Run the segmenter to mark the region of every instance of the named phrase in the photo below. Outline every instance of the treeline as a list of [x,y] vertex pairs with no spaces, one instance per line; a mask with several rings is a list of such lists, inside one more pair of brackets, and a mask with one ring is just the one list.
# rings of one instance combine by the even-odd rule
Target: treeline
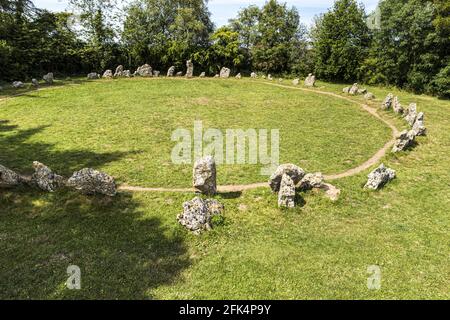
[[164,71],[174,64],[179,69],[185,69],[185,60],[192,59],[198,72],[205,71],[210,75],[216,74],[224,65],[236,72],[247,73],[254,71],[283,75],[304,76],[311,72],[326,81],[355,82],[398,86],[418,93],[426,93],[450,98],[450,2],[446,0],[382,0],[377,10],[369,16],[362,5],[355,0],[337,0],[326,13],[316,18],[313,26],[308,30],[300,21],[300,14],[296,8],[275,0],[268,0],[263,7],[251,6],[241,10],[225,27],[216,28],[211,20],[207,0],[135,0],[124,8],[119,8],[116,0],[69,0],[75,13],[54,13],[34,7],[31,0],[0,0],[0,79],[8,81],[29,79],[51,71],[60,75],[84,74],[94,71],[99,72],[122,64],[130,70],[148,62],[155,69]]

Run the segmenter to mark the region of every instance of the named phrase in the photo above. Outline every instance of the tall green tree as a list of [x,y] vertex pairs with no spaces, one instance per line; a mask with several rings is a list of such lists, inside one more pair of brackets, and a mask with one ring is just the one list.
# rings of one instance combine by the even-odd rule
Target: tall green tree
[[366,23],[366,18],[364,7],[356,2],[356,0],[337,0],[332,8],[319,19],[314,29],[314,39],[315,69],[318,76],[323,79],[338,81],[354,81],[361,77],[360,68],[368,53],[370,38],[369,30]]

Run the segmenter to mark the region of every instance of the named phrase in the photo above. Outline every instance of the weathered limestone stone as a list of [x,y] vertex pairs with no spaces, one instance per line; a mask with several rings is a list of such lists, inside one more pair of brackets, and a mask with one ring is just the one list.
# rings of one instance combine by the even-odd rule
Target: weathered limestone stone
[[74,173],[71,178],[67,181],[67,186],[75,189],[80,191],[85,194],[90,195],[97,194],[101,194],[109,196],[115,196],[117,192],[116,189],[116,185],[114,179],[110,176],[104,173],[95,170],[90,168],[86,168]]
[[193,77],[194,69],[194,65],[191,60],[188,60],[186,63],[187,70],[186,75],[187,78],[191,78]]
[[35,171],[32,177],[32,183],[36,185],[41,189],[48,192],[53,192],[62,187],[64,187],[65,183],[65,179],[63,177],[52,172],[52,170],[43,164],[38,161],[33,162],[33,167]]
[[107,78],[111,79],[113,77],[113,73],[112,70],[106,70],[103,75],[103,78]]
[[270,73],[267,77],[267,78],[269,81],[273,81],[272,75]]
[[229,68],[223,67],[220,72],[220,78],[229,78],[230,76],[231,70]]
[[12,187],[20,185],[23,181],[20,175],[9,169],[1,165],[0,166],[0,187]]
[[116,69],[114,75],[114,77],[122,77],[123,75],[124,68],[123,65],[119,65]]
[[179,71],[181,72],[177,72],[176,75],[178,77],[182,77],[183,76],[183,72]]
[[50,85],[53,84],[54,80],[54,76],[53,73],[49,73],[43,76],[43,80],[48,84]]
[[123,77],[130,78],[132,75],[130,70],[124,70],[122,74]]
[[257,79],[257,73],[253,72],[251,74],[251,78],[255,79],[256,77]]
[[341,193],[341,190],[330,184],[324,183],[321,187],[322,190],[325,191],[326,197],[328,197],[333,202],[338,200]]
[[398,97],[396,96],[395,96],[392,103],[393,108],[394,112],[402,115],[404,113],[404,109],[401,104]]
[[199,234],[203,231],[212,230],[211,220],[213,216],[220,215],[224,212],[224,207],[221,203],[216,200],[210,199],[202,199],[196,196],[194,199],[183,204],[183,213],[177,216],[177,219],[180,224],[196,234]]
[[89,73],[87,76],[87,79],[92,80],[101,78],[100,77],[100,75],[98,73],[92,72],[93,73]]
[[415,103],[411,103],[408,107],[404,115],[405,119],[411,127],[412,126],[413,126],[416,121],[417,115],[417,106]]
[[300,182],[298,186],[298,187],[301,191],[305,191],[310,190],[316,188],[322,188],[324,184],[324,176],[320,173],[309,173],[311,174],[306,174]]
[[167,77],[173,77],[175,72],[175,66],[171,66],[168,70],[167,75]]
[[294,208],[295,206],[295,199],[296,193],[295,188],[295,184],[291,177],[287,174],[284,174],[281,180],[279,193],[278,198],[278,205],[281,209],[281,207],[290,208]]
[[359,85],[358,87],[358,83],[354,83],[356,84],[352,84],[354,85],[350,88],[348,93],[351,95],[357,95],[359,90],[360,90]]
[[371,100],[375,99],[375,95],[373,93],[369,92],[365,94],[364,97],[366,100]]
[[194,166],[193,175],[193,184],[194,188],[203,194],[212,195],[216,194],[217,190],[216,173],[216,166],[214,158],[211,156],[207,156],[195,162]]
[[394,153],[398,152],[403,151],[414,145],[416,133],[412,130],[411,131],[403,130],[398,136],[392,151]]
[[344,93],[348,94],[351,88],[350,87],[346,87],[344,88],[343,89],[343,93]]
[[298,79],[294,79],[292,83],[292,84],[296,86],[299,85],[300,79],[296,78]]
[[427,130],[424,123],[424,114],[425,113],[421,112],[417,115],[412,131],[413,130],[416,136],[424,136],[427,134]]
[[152,68],[149,64],[145,64],[141,66],[137,69],[137,71],[138,75],[142,77],[152,77],[153,73],[152,72]]
[[155,77],[159,77],[160,75],[160,71],[156,70],[154,71],[153,72],[153,76]]
[[35,87],[39,87],[39,83],[38,80],[33,78],[32,81],[31,80],[33,86]]
[[396,177],[396,172],[393,170],[384,166],[382,163],[379,167],[369,174],[368,178],[368,182],[366,184],[364,188],[366,189],[377,190],[383,187],[384,186]]
[[393,107],[393,103],[394,97],[392,93],[391,94],[390,92],[384,101],[382,105],[382,109],[384,110],[388,110],[392,108]]
[[242,78],[241,73],[238,73],[235,78],[237,79],[241,79]]
[[313,87],[315,86],[316,78],[313,74],[310,73],[306,79],[305,80],[305,86],[309,87]]
[[269,183],[269,185],[273,192],[278,192],[280,188],[281,181],[284,174],[286,174],[290,176],[296,186],[301,180],[302,180],[305,175],[305,174],[304,170],[293,164],[282,164],[284,165],[280,165],[270,178]]
[[206,74],[205,72],[202,72],[199,77],[201,78],[205,78]]
[[25,86],[23,82],[19,81],[14,81],[12,84],[13,88],[23,88]]

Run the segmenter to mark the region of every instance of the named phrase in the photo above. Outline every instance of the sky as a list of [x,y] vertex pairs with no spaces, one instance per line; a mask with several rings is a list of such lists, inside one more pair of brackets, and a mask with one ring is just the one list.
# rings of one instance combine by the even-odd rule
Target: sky
[[[228,20],[235,17],[239,10],[253,4],[261,7],[267,0],[209,0],[209,9],[212,14],[212,19],[216,26],[221,26],[227,24]],[[327,11],[333,4],[335,0],[281,0],[281,2],[286,2],[290,6],[295,6],[299,10],[302,22],[309,26],[313,20],[314,16]],[[44,8],[53,11],[64,11],[68,6],[68,0],[33,0],[34,4],[39,8]],[[365,5],[367,13],[374,10],[379,0],[358,0]]]

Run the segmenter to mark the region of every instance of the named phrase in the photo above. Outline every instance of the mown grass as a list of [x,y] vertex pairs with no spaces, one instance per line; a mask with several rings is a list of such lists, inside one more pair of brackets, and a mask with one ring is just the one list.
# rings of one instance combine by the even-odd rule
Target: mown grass
[[[419,144],[414,150],[385,157],[384,163],[398,171],[398,178],[380,192],[368,192],[361,189],[369,172],[332,182],[343,191],[340,200],[333,204],[320,193],[310,192],[305,195],[305,205],[290,211],[279,211],[276,196],[264,188],[239,194],[223,194],[216,197],[226,205],[225,224],[196,238],[177,224],[175,218],[180,211],[182,202],[193,198],[191,194],[123,193],[116,198],[87,197],[66,191],[50,194],[26,190],[0,190],[0,294],[1,298],[164,299],[238,299],[449,299],[449,249],[450,175],[450,135],[450,103],[425,96],[418,96],[394,90],[404,104],[416,101],[419,109],[425,112],[430,136],[419,139]],[[20,134],[21,126],[29,129],[44,124],[21,111],[16,99],[8,101],[8,108],[0,108],[1,116],[18,126],[2,130],[2,151],[7,147],[9,157],[1,159],[11,164],[20,160],[16,154],[25,155],[41,144],[39,156],[46,156],[48,161],[66,160],[66,167],[77,167],[77,162],[112,169],[125,165],[130,149],[112,149],[107,157],[93,147],[81,155],[82,145],[72,144],[77,138],[63,131],[58,140],[48,129],[28,136],[15,146],[5,144],[4,140]],[[66,268],[72,264],[80,266],[82,273],[82,291],[72,291],[65,288]],[[299,91],[266,87],[261,84],[261,93],[268,92],[274,101],[285,94],[295,101],[302,101],[309,95]],[[378,291],[367,290],[367,267],[378,264],[382,271],[382,288]],[[387,93],[386,89],[370,88],[379,98],[372,104],[377,105]],[[341,86],[321,83],[322,89],[340,93]],[[298,148],[314,139],[305,135],[295,142]],[[357,115],[359,109],[339,101],[334,102]],[[89,98],[84,98],[82,85],[78,94],[85,108],[89,107]],[[382,113],[401,127],[405,123],[390,113]],[[363,114],[369,126],[358,129],[371,134],[371,118]],[[366,137],[367,145],[376,145],[377,134]],[[297,115],[308,123],[315,121],[302,113]],[[328,110],[331,118],[341,110],[337,107]],[[324,156],[318,156],[322,166],[329,164]],[[44,114],[32,108],[37,120]],[[115,82],[87,86],[115,86]],[[381,135],[389,136],[389,132],[381,126]],[[227,84],[241,90],[234,80]],[[58,144],[65,145],[67,149],[57,149]],[[21,104],[32,98],[22,97]],[[335,164],[334,170],[346,169]],[[60,100],[63,105],[67,100],[63,95]],[[152,96],[150,86],[146,96]],[[314,102],[307,108],[316,108]],[[320,133],[315,140],[322,140]],[[381,145],[388,139],[380,139]]]

